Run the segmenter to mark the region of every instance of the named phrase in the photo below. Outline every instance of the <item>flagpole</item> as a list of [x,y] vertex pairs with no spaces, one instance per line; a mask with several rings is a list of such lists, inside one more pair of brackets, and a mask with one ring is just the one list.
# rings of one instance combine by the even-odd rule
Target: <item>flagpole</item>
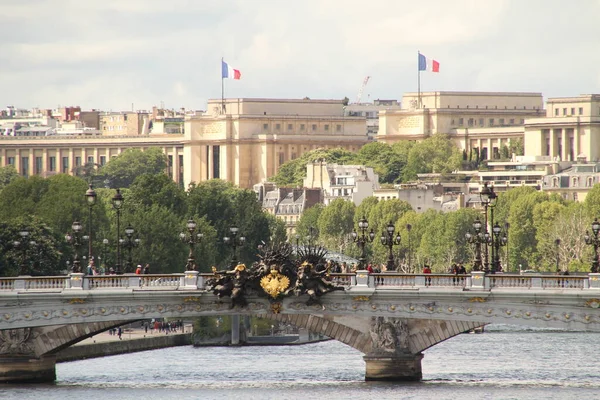
[[419,109],[422,108],[421,98],[420,85],[420,75],[421,71],[419,63],[420,61],[420,51],[418,51],[418,107]]
[[221,77],[222,85],[221,83],[222,95],[222,106],[221,113],[224,114],[225,114],[224,95],[224,86],[223,67],[223,58],[222,56],[221,73]]

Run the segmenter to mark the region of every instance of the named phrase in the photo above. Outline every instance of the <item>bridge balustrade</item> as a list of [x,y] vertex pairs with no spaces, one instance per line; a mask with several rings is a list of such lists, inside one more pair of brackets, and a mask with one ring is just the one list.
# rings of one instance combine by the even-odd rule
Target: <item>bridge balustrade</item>
[[14,290],[15,282],[15,278],[1,278],[0,281],[0,291],[10,291]]
[[168,274],[159,275],[154,274],[150,275],[140,275],[140,286],[144,288],[173,288],[175,289],[179,287],[181,283],[181,275],[176,275]]
[[491,275],[490,278],[490,286],[494,288],[526,288],[528,289],[532,287],[532,277],[523,276],[517,275]]
[[428,287],[432,286],[437,287],[443,287],[464,288],[467,284],[467,279],[471,275],[437,274],[416,274],[418,275],[405,274],[381,273],[379,274],[371,274],[375,287],[381,288],[414,287]]
[[89,280],[89,289],[117,288],[129,288],[129,279],[127,276],[119,275],[102,275],[100,276],[88,276],[83,279]]
[[65,276],[56,277],[49,276],[45,277],[36,277],[26,278],[25,282],[25,286],[26,290],[39,290],[54,289],[61,290],[67,288],[68,282],[69,277]]
[[356,275],[352,273],[334,273],[330,275],[330,276],[332,283],[339,286],[349,287],[352,286],[352,278]]
[[588,276],[569,276],[567,279],[563,276],[553,276],[549,277],[542,277],[542,288],[559,288],[580,289],[584,289],[588,280]]

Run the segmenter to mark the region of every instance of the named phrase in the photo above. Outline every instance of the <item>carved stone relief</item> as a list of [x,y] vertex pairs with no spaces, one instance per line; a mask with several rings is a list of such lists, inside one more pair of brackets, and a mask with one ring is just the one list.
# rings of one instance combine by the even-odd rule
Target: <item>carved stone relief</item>
[[20,329],[16,329],[0,330],[0,354],[7,355],[5,354],[14,355],[32,355],[34,352],[31,341],[32,337],[32,332],[31,328],[22,328]]
[[373,317],[371,321],[371,326],[370,333],[373,343],[372,352],[380,352],[394,354],[404,354],[409,353],[409,337],[408,326],[406,320],[398,318],[384,317]]

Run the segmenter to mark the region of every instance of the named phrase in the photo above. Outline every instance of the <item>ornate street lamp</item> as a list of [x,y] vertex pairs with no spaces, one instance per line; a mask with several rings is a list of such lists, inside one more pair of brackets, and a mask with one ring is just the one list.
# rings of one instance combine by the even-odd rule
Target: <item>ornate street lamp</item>
[[491,273],[493,274],[501,270],[500,259],[500,246],[506,246],[507,242],[507,236],[505,231],[501,237],[502,229],[496,221],[492,228],[492,247],[494,250],[492,253],[493,258],[492,263]]
[[186,226],[188,231],[187,235],[186,233],[181,232],[179,236],[181,240],[189,245],[189,251],[188,258],[186,266],[186,270],[189,271],[195,270],[196,266],[194,252],[194,247],[196,243],[200,243],[203,237],[203,233],[195,233],[197,226],[196,222],[191,218],[187,221]]
[[106,257],[108,244],[109,244],[109,240],[105,238],[104,238],[102,242],[103,244],[103,249],[102,254],[103,262],[105,270],[105,274],[107,272],[106,270],[106,266],[108,265],[107,261],[108,261]]
[[411,273],[412,273],[411,259],[412,257],[411,236],[411,232],[412,226],[411,224],[407,224],[406,227],[408,234],[408,272]]
[[244,245],[246,240],[245,236],[239,234],[239,228],[235,226],[231,226],[229,230],[230,230],[230,236],[223,237],[223,241],[226,245],[230,245],[232,248],[232,253],[233,253],[231,261],[231,266],[234,267],[238,264],[237,252],[237,248]]
[[88,235],[89,239],[88,258],[90,261],[90,263],[93,258],[93,246],[92,241],[93,243],[92,226],[92,208],[96,203],[97,194],[93,188],[93,186],[90,182],[88,189],[85,194],[85,195],[89,209],[89,214]]
[[139,246],[140,240],[139,238],[132,239],[135,232],[134,228],[129,224],[125,229],[126,239],[120,239],[121,245],[125,246],[128,250],[128,257],[124,273],[129,273],[133,272],[132,251],[133,248]]
[[509,266],[509,240],[508,242],[509,234],[509,230],[510,226],[509,222],[505,222],[504,224],[506,239],[506,272],[508,272],[510,271]]
[[29,240],[30,232],[25,227],[19,231],[19,239],[14,241],[13,242],[14,247],[22,249],[21,262],[19,268],[19,275],[27,275],[29,272],[29,267],[27,261],[27,250],[29,247],[33,247],[37,244],[34,240]]
[[595,218],[592,224],[592,230],[593,236],[589,237],[589,232],[586,231],[586,234],[584,238],[587,245],[592,245],[594,253],[594,258],[592,262],[591,273],[599,273],[598,247],[600,244],[598,237],[600,230],[600,222]]
[[[493,227],[494,223],[493,212],[497,196],[492,185],[491,188],[486,181],[484,185],[479,194],[481,203],[484,208],[485,218],[485,222],[483,234],[484,236],[489,238],[490,236],[488,229],[488,207],[490,210],[490,216],[489,225]],[[488,246],[491,242],[489,240],[485,242],[484,253],[484,270],[486,273],[489,272],[489,259]],[[494,260],[494,248],[492,245],[492,260]]]
[[120,215],[121,209],[123,205],[124,200],[119,188],[117,188],[116,193],[111,200],[113,208],[115,209],[117,217],[117,241],[116,239],[117,249],[115,271],[116,274],[121,274],[121,259],[120,246],[121,242],[120,233]]
[[393,245],[399,245],[401,241],[401,237],[399,233],[394,237],[395,230],[395,226],[390,221],[386,227],[386,230],[382,234],[380,239],[383,246],[387,246],[389,251],[387,263],[387,271],[394,271],[395,267],[393,252]]
[[79,248],[83,243],[83,237],[81,237],[82,225],[77,219],[72,225],[72,232],[65,235],[65,239],[68,243],[72,245],[74,249],[74,256],[72,266],[72,273],[82,273],[81,262],[79,256]]
[[352,236],[353,242],[357,244],[361,251],[361,255],[359,259],[359,269],[365,269],[366,258],[365,247],[367,242],[372,243],[375,237],[375,234],[372,228],[368,235],[366,232],[369,226],[368,222],[364,216],[358,221],[358,226],[360,230],[360,235],[353,229]]
[[554,243],[556,247],[556,272],[557,274],[560,273],[559,260],[559,256],[560,256],[559,252],[559,248],[561,241],[559,238],[556,238],[554,242]]
[[482,258],[481,245],[483,244],[487,245],[489,242],[489,234],[482,232],[482,224],[480,220],[476,219],[473,223],[474,235],[468,232],[467,232],[465,236],[468,243],[475,245],[475,257],[473,265],[473,271],[480,271],[483,269],[482,262]]

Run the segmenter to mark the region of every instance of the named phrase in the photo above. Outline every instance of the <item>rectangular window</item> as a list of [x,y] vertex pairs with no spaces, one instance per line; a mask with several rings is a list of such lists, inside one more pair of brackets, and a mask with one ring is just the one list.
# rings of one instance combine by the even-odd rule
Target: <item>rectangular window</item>
[[43,164],[42,161],[43,160],[42,157],[36,157],[35,160],[34,174],[39,175],[42,173]]
[[557,108],[553,111],[555,111],[555,116],[559,116],[559,109]]
[[106,164],[106,156],[100,156],[100,165],[103,166]]
[[317,125],[316,124],[312,124],[312,131],[316,131],[317,129]]
[[69,157],[62,157],[62,163],[61,172],[66,174],[67,173],[69,172]]
[[504,125],[505,121],[503,118],[501,119],[499,119],[499,123],[500,125]]
[[524,119],[520,119],[520,124],[524,124]]
[[277,123],[275,127],[275,129],[279,131],[281,128],[281,124]]
[[583,114],[583,107],[579,107],[578,111],[580,116],[581,115]]
[[293,126],[292,124],[288,124],[287,127],[288,131],[292,131],[293,130]]
[[7,165],[13,165],[14,167],[15,163],[15,158],[13,157],[7,157]]
[[492,126],[494,125],[494,120],[495,119],[491,118],[489,120],[489,125]]
[[168,175],[172,180],[173,176],[173,157],[172,155],[168,155],[168,167],[167,169]]
[[563,108],[563,116],[566,116],[567,114],[567,108]]
[[464,118],[459,118],[458,123],[459,126],[463,126],[464,124]]
[[177,182],[181,185],[183,185],[184,165],[183,163],[184,161],[183,154],[178,156],[178,160],[179,166],[178,164],[179,172],[178,180]]
[[77,156],[75,158],[75,167],[77,167],[81,166],[81,157]]
[[87,163],[92,164],[94,163],[94,157],[92,156],[88,156],[87,159]]
[[300,124],[300,130],[303,131],[305,130],[305,124]]
[[293,160],[297,158],[296,152],[295,154],[294,151],[291,155],[291,159]]
[[573,106],[571,109],[571,115],[575,115],[575,109]]
[[264,131],[268,131],[268,124],[263,124],[263,129]]
[[56,157],[54,156],[50,156],[48,161],[49,163],[48,168],[50,172],[55,172],[56,170]]
[[479,126],[484,126],[484,120],[485,119],[481,118],[479,120]]
[[509,120],[510,125],[514,125],[515,123],[515,119],[514,118]]
[[24,177],[28,177],[29,175],[29,157],[21,157],[21,175]]
[[327,131],[329,131],[329,125],[327,124],[324,125],[324,130]]
[[336,130],[337,132],[341,132],[342,128],[341,124],[337,124],[336,126]]
[[279,152],[278,154],[278,158],[279,166],[281,166],[284,162],[284,154],[283,152]]
[[469,118],[468,121],[468,125],[469,127],[473,127],[474,125],[474,120],[473,118]]

